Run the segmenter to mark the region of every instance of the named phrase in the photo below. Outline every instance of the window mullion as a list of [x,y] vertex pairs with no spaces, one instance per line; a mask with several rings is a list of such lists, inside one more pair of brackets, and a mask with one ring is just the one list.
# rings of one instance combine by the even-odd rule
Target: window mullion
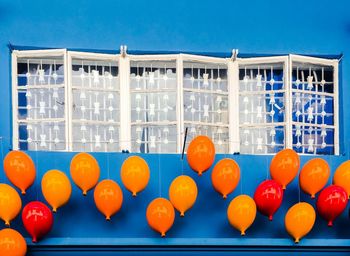
[[72,93],[73,95],[72,86],[72,58],[69,52],[65,51],[64,56],[64,71],[65,99],[65,118],[66,126],[65,124],[66,144],[66,150],[71,151],[72,151],[73,140],[72,135],[72,110],[73,106],[72,101]]
[[293,139],[292,120],[292,106],[293,102],[292,97],[292,89],[291,91],[292,83],[292,60],[290,56],[287,57],[289,58],[285,61],[284,76],[284,80],[286,93],[285,94],[285,119],[286,124],[285,129],[285,147],[288,148],[292,149],[293,147],[293,142],[292,137]]
[[334,154],[339,156],[340,152],[339,146],[340,148],[339,141],[339,88],[338,65],[338,61],[334,61],[336,62],[333,65],[333,74],[334,92],[333,90],[334,96]]
[[177,153],[181,153],[183,144],[184,134],[184,121],[183,114],[184,116],[183,101],[183,58],[181,54],[179,54],[177,58],[176,66],[177,78],[177,130]]
[[12,126],[13,138],[13,149],[15,150],[19,150],[19,134],[18,113],[18,97],[17,80],[18,82],[17,75],[17,53],[15,50],[12,54],[12,107],[12,120],[13,128]]
[[131,150],[131,120],[130,85],[130,60],[128,56],[120,56],[119,60],[120,94],[120,150]]
[[228,75],[229,107],[229,152],[232,153],[240,152],[239,123],[239,66],[237,61],[229,60],[228,63]]

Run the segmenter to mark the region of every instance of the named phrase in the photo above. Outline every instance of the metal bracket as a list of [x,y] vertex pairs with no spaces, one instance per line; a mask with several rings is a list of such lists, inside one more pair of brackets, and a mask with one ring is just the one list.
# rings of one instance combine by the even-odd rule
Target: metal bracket
[[231,60],[234,61],[237,59],[239,51],[238,49],[233,49],[232,52]]
[[127,45],[121,45],[120,48],[120,54],[122,57],[126,57],[127,53]]

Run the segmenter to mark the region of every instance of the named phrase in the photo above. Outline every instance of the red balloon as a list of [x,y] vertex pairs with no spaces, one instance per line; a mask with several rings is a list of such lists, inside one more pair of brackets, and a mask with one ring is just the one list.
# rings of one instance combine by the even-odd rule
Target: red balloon
[[34,201],[29,203],[23,208],[22,215],[22,219],[24,226],[27,231],[32,237],[33,243],[36,243],[38,239],[42,238],[44,236],[51,230],[53,223],[53,218],[51,210],[43,203],[38,201]]
[[254,195],[254,200],[256,204],[258,211],[264,215],[268,216],[271,222],[273,218],[273,214],[277,211],[280,206],[282,202],[283,196],[283,190],[281,185],[277,182],[273,180],[267,180],[263,182],[257,187],[257,188]]
[[317,200],[316,207],[317,205],[317,210],[321,217],[328,221],[328,226],[332,226],[333,225],[333,221],[344,211],[347,205],[348,198],[347,193],[341,186],[334,185],[330,185],[321,191]]

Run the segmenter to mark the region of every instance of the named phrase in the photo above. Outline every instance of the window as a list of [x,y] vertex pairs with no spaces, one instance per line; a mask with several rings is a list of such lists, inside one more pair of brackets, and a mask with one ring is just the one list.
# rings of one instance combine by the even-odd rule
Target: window
[[146,61],[130,61],[130,86],[131,108],[131,149],[133,152],[150,153],[172,153],[177,151],[177,83],[176,60],[167,61],[155,60],[150,60]]
[[70,146],[73,151],[119,151],[120,105],[118,64],[116,57],[100,55],[79,54],[69,53],[70,64],[70,90],[68,94],[72,103],[69,107],[71,108],[71,126],[70,133],[71,137]]
[[146,55],[129,55],[103,54],[57,50],[13,51],[13,145],[15,149],[61,151],[87,151],[116,152],[124,150],[143,153],[181,153],[185,127],[189,129],[187,143],[194,137],[201,134],[211,137],[218,153],[265,154],[275,153],[284,148],[292,148],[301,154],[339,154],[338,113],[338,60],[325,59],[294,55],[283,56],[229,59],[186,54]]

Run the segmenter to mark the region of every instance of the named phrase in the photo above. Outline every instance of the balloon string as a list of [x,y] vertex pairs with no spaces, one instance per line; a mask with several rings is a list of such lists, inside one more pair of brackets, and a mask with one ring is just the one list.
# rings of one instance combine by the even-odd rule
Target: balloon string
[[181,167],[182,175],[184,175],[184,161],[185,160],[181,159],[181,164],[182,166]]
[[[38,150],[36,150],[35,153],[35,159],[36,167],[37,177],[35,179],[35,183],[36,197],[37,202],[39,199],[38,184],[38,180],[40,176],[39,175],[40,172],[39,167],[38,152]],[[36,148],[38,148],[38,142],[36,142]]]
[[242,172],[240,183],[240,194],[243,194],[243,176],[244,176]]
[[107,178],[110,179],[110,173],[109,158],[109,154],[107,151]]
[[301,191],[300,184],[297,185],[298,189],[298,201],[300,204],[301,200]]
[[[3,137],[0,137],[1,143],[1,161],[3,164],[4,158],[4,152],[3,141]],[[5,173],[4,166],[2,163],[1,181],[5,183]]]
[[160,160],[160,154],[158,154],[158,168],[159,182],[159,197],[161,197],[161,175]]

